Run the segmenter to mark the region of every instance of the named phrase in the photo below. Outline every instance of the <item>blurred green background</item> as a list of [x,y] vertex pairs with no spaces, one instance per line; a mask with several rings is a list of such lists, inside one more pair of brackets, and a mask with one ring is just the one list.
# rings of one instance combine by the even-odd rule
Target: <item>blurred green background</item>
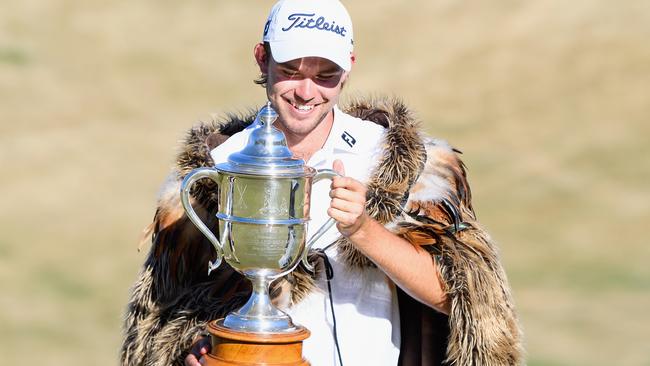
[[[400,96],[416,111],[428,133],[446,139],[465,153],[478,216],[499,243],[525,331],[529,365],[650,365],[650,245],[646,232],[650,223],[650,1],[567,1],[556,0],[479,2],[463,1],[351,1],[346,2],[355,22],[356,65],[345,95],[384,94]],[[34,362],[44,365],[115,365],[121,337],[121,319],[131,285],[148,250],[136,251],[140,232],[153,215],[157,189],[173,163],[179,139],[192,124],[227,111],[237,111],[264,103],[264,90],[251,82],[258,75],[251,55],[273,1],[141,0],[8,0],[0,4],[0,354],[4,365]]]

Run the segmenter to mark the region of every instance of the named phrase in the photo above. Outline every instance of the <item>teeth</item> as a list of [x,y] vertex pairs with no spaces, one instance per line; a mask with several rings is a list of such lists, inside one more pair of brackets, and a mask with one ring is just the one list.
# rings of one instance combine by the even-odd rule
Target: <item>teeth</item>
[[299,105],[292,103],[293,106],[297,109],[303,111],[307,111],[313,109],[313,105]]

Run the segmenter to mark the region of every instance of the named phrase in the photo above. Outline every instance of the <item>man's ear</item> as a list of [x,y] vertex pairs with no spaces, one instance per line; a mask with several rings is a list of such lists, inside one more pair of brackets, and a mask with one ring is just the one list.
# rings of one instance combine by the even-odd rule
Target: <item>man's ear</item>
[[259,43],[255,45],[254,50],[254,56],[262,74],[268,74],[268,67],[269,63],[268,56],[269,56],[266,51],[263,43]]
[[[350,71],[344,71],[343,76],[342,74],[342,79],[341,84],[342,82],[342,87],[346,85],[344,84],[347,82],[349,75]],[[351,62],[351,66],[355,66],[354,65],[356,61],[356,57],[354,53],[352,51],[350,55]]]
[[344,71],[341,77],[341,88],[343,88],[346,84],[348,80],[349,74],[349,72],[348,71]]

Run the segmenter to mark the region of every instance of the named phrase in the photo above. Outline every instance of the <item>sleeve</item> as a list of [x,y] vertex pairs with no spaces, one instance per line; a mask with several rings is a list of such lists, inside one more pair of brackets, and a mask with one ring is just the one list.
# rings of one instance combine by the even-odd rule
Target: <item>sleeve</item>
[[431,140],[425,144],[427,158],[421,173],[409,192],[409,197],[404,208],[404,220],[397,225],[397,233],[414,245],[422,246],[431,254],[438,267],[451,303],[451,311],[448,318],[449,332],[446,363],[453,365],[517,365],[523,363],[523,352],[521,342],[521,333],[505,271],[500,262],[496,246],[488,234],[477,221],[471,203],[471,193],[467,180],[465,167],[458,156],[458,152],[442,141]]

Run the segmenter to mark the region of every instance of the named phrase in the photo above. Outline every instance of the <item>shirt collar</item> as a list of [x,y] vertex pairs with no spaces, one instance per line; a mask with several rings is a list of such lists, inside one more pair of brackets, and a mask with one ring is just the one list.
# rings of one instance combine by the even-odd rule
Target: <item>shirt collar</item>
[[335,105],[333,109],[334,115],[334,119],[332,127],[328,137],[323,147],[323,150],[327,150],[341,152],[354,152],[354,144],[356,141],[345,131],[347,122],[349,122],[346,114],[345,114]]
[[334,118],[331,130],[322,148],[315,153],[308,163],[312,166],[325,165],[329,165],[331,164],[335,154],[343,152],[353,152],[353,146],[349,146],[343,139],[343,137],[346,121],[346,115],[335,105],[333,109]]

